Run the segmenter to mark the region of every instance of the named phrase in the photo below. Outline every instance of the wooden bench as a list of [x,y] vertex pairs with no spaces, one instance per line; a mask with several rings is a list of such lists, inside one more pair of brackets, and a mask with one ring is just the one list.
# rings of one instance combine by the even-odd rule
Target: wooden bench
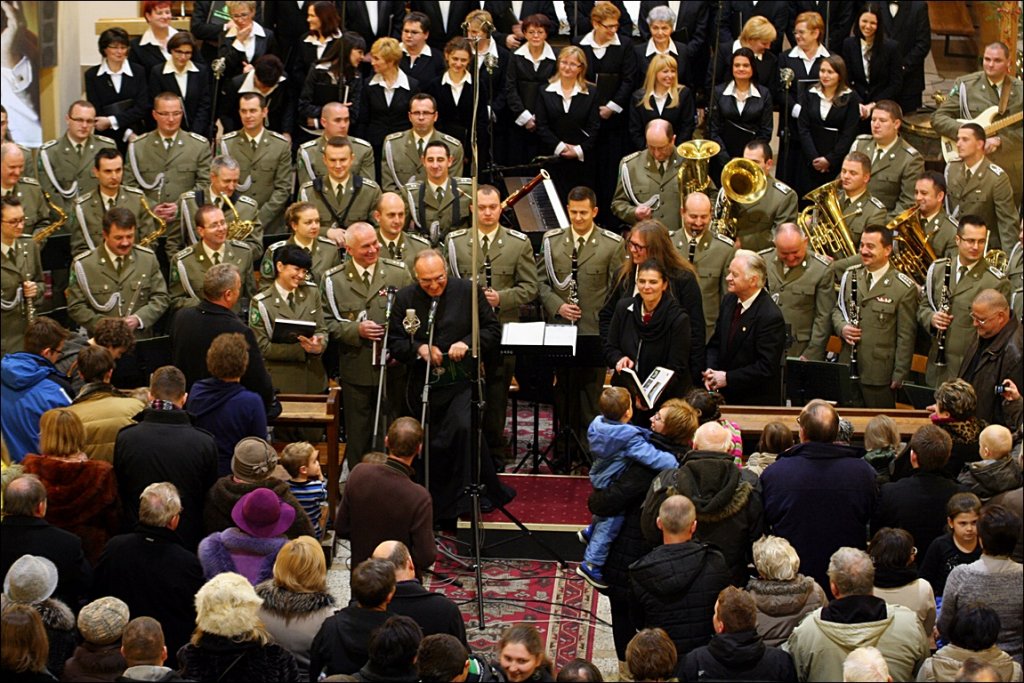
[[280,394],[278,398],[282,406],[282,413],[276,418],[270,421],[270,426],[324,427],[326,431],[327,472],[326,477],[329,507],[329,519],[333,519],[339,498],[340,459],[339,436],[340,429],[341,389],[333,386],[326,394]]
[[[721,411],[723,418],[733,421],[740,427],[743,437],[755,439],[760,435],[765,425],[770,422],[779,421],[792,427],[795,434],[798,430],[797,419],[803,407],[726,406],[722,406]],[[884,414],[892,418],[896,423],[901,439],[908,440],[918,428],[931,423],[928,412],[921,410],[850,408],[838,408],[840,416],[854,424],[854,439],[862,439],[868,422],[877,415]]]
[[975,52],[959,53],[951,53],[950,48],[950,38],[954,36],[973,39],[976,33],[974,25],[966,2],[950,0],[933,1],[928,2],[928,10],[931,32],[944,37],[944,55],[956,57],[976,57]]

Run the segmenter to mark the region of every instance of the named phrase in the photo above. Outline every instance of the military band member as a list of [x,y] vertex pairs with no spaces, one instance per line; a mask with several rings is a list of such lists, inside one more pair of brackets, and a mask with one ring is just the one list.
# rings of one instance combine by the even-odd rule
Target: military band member
[[915,198],[919,213],[919,218],[927,240],[938,258],[945,256],[955,249],[955,239],[958,226],[956,221],[950,218],[945,209],[946,183],[944,176],[936,171],[925,171],[918,178],[915,184]]
[[310,281],[319,282],[328,270],[342,263],[341,255],[333,241],[320,235],[321,226],[319,212],[313,204],[306,202],[295,202],[286,210],[285,219],[293,234],[288,239],[277,242],[268,247],[261,263],[261,278],[266,283],[275,277],[276,269],[274,264],[275,252],[284,247],[293,244],[301,247],[310,254],[312,263],[307,270]]
[[[379,355],[385,334],[388,288],[400,289],[414,282],[404,262],[380,257],[381,247],[374,228],[366,222],[358,222],[351,225],[346,234],[348,258],[344,264],[333,268],[326,273],[322,285],[322,294],[325,305],[325,320],[333,343],[340,343],[340,375],[346,438],[346,458],[350,470],[358,464],[365,453],[384,445],[371,443],[381,365],[375,359],[375,350]],[[400,414],[405,385],[405,366],[396,365],[387,369],[387,386],[381,408],[381,428],[378,433],[383,435],[387,425]]]
[[291,143],[280,133],[268,130],[265,125],[268,112],[265,99],[260,93],[243,93],[239,99],[239,114],[243,129],[224,134],[221,144],[221,153],[236,160],[240,167],[239,191],[254,200],[259,209],[258,217],[264,234],[279,234],[285,231],[283,216],[292,188],[291,157]]
[[[33,150],[18,143],[19,150],[20,148],[25,156],[27,167],[25,173],[25,177],[35,177],[36,162]],[[0,104],[0,141],[4,142],[13,140],[9,132],[8,121],[8,112],[4,106]]]
[[239,312],[244,304],[257,292],[253,273],[253,256],[248,244],[239,240],[228,239],[228,224],[223,210],[211,204],[204,204],[195,211],[195,229],[200,241],[178,252],[170,262],[169,292],[173,309],[197,305],[202,299],[203,282],[207,271],[216,264],[229,263],[237,267],[241,276],[241,294],[236,303],[235,312]]
[[858,136],[850,150],[865,153],[871,160],[871,173],[868,188],[872,196],[880,201],[887,209],[890,218],[915,205],[914,192],[916,180],[924,170],[924,161],[922,155],[899,135],[904,116],[899,104],[891,100],[881,100],[876,103],[871,115],[871,134]]
[[1024,319],[1024,221],[1022,221],[1019,230],[1018,240],[1010,253],[1008,258],[1007,277],[1010,283],[1010,301],[1011,309],[1019,321]]
[[840,188],[838,193],[840,205],[855,248],[859,245],[862,232],[867,225],[885,225],[888,212],[887,207],[870,193],[869,186],[871,175],[871,162],[869,157],[863,153],[854,151],[847,154],[842,163],[839,179]]
[[[484,293],[490,306],[494,309],[501,324],[518,321],[520,306],[533,300],[538,294],[538,276],[531,243],[525,234],[499,226],[501,213],[499,192],[494,186],[480,185],[477,192],[478,231],[475,237],[469,229],[456,230],[448,234],[446,252],[453,277],[471,279],[484,286]],[[512,355],[501,358],[484,359],[486,364],[486,410],[482,419],[485,438],[492,452],[502,446],[509,385],[514,372],[515,360]],[[472,273],[472,255],[474,237],[478,240],[479,249],[477,274]]]
[[[321,393],[326,387],[326,377],[321,359],[328,338],[318,287],[306,277],[313,264],[309,252],[297,245],[288,244],[273,253],[275,274],[266,288],[254,297],[250,305],[249,322],[273,380],[275,389],[288,393]],[[314,322],[313,333],[300,336],[292,343],[276,343],[272,342],[275,322],[280,319]]]
[[[947,380],[956,377],[966,350],[976,335],[970,315],[972,300],[983,290],[994,289],[1008,297],[1010,290],[1010,282],[983,257],[988,231],[981,218],[969,214],[961,217],[956,238],[957,252],[949,258],[935,261],[928,270],[925,291],[920,295],[917,316],[919,325],[932,336],[926,373],[926,384],[936,387]],[[938,333],[945,329],[945,346],[946,365],[942,367],[935,365],[938,346]],[[942,310],[947,269],[949,269],[949,292],[948,311]]]
[[420,93],[412,96],[410,103],[409,119],[413,128],[405,131],[393,133],[386,137],[382,149],[381,184],[385,190],[400,192],[405,184],[421,176],[423,172],[422,159],[427,143],[437,140],[443,141],[449,146],[452,168],[459,169],[463,167],[464,150],[458,139],[438,131],[434,127],[438,117],[436,102],[431,95]]
[[169,307],[169,298],[166,283],[160,271],[156,256],[152,250],[135,244],[136,222],[134,214],[127,209],[116,207],[106,212],[103,221],[103,241],[98,247],[73,259],[68,295],[68,316],[92,335],[96,325],[103,317],[122,317],[138,338],[153,337],[155,325]]
[[196,244],[199,239],[196,229],[195,215],[199,207],[205,204],[212,204],[222,209],[228,222],[230,235],[236,222],[250,223],[252,228],[247,234],[238,233],[230,236],[244,242],[252,252],[253,261],[258,260],[263,252],[263,228],[259,218],[259,208],[255,200],[237,189],[240,176],[240,167],[237,161],[231,157],[217,156],[210,165],[210,185],[183,193],[179,200],[182,229],[168,236],[166,247],[168,255],[172,258],[182,247]]
[[19,145],[9,141],[0,143],[0,195],[18,197],[25,214],[25,234],[32,235],[50,224],[50,210],[38,181],[25,175],[26,157]]
[[[843,274],[840,285],[838,304],[832,312],[833,330],[844,342],[840,358],[843,363],[850,362],[852,344],[857,344],[860,381],[856,383],[860,393],[859,403],[868,408],[891,408],[895,406],[894,392],[900,388],[910,371],[916,332],[915,308],[917,301],[917,286],[911,279],[891,266],[892,233],[882,225],[873,224],[865,227],[860,240],[860,264],[849,267]],[[854,279],[857,283],[857,302],[853,301],[851,294]],[[855,309],[858,326],[850,323]]]
[[382,254],[392,260],[401,261],[406,265],[411,275],[416,255],[420,252],[430,248],[430,241],[414,232],[404,230],[406,223],[406,211],[405,204],[397,193],[383,192],[374,213],[374,219],[378,226],[377,234],[382,247]]
[[945,171],[947,190],[947,212],[956,219],[963,215],[972,214],[983,218],[990,231],[988,249],[1000,248],[1002,244],[1012,245],[1016,234],[1019,217],[1013,197],[1013,192],[1008,174],[999,166],[989,161],[985,154],[984,128],[976,124],[970,123],[961,126],[957,133],[956,144],[960,159],[947,164]]
[[42,272],[38,247],[30,237],[24,235],[25,216],[18,197],[3,197],[0,201],[0,213],[2,224],[0,231],[0,296],[0,356],[23,350],[24,335],[28,322],[28,306],[40,304],[44,292]]
[[337,245],[344,240],[344,230],[350,223],[370,221],[380,196],[380,187],[370,178],[352,174],[353,147],[347,138],[330,138],[324,151],[323,160],[328,173],[304,184],[299,189],[299,200],[310,203],[317,208],[322,224],[330,226],[325,234]]
[[680,199],[677,175],[684,159],[676,152],[674,131],[670,122],[657,118],[648,123],[645,131],[646,149],[625,156],[620,163],[617,183],[611,205],[612,213],[621,221],[631,226],[642,220],[658,219],[672,232],[680,228]]
[[706,332],[705,341],[709,340],[714,331],[722,298],[727,291],[726,279],[735,248],[732,240],[712,232],[709,228],[711,216],[711,200],[702,192],[693,192],[686,197],[682,211],[683,228],[670,234],[673,245],[682,257],[695,266],[701,291]]
[[327,170],[323,162],[323,154],[329,139],[336,137],[348,138],[352,146],[354,157],[353,174],[367,178],[375,178],[375,159],[373,149],[366,140],[349,135],[351,121],[349,108],[343,104],[334,102],[323,105],[320,122],[324,132],[319,138],[302,144],[298,150],[297,167],[298,179],[300,185],[327,174]]
[[79,196],[75,202],[74,211],[77,221],[70,238],[71,254],[75,256],[93,249],[102,242],[103,215],[110,209],[116,207],[128,209],[135,215],[138,239],[144,238],[157,228],[152,217],[143,207],[144,193],[139,189],[123,185],[124,160],[116,147],[100,149],[94,157],[92,172],[96,180],[96,188]]
[[[798,215],[798,200],[796,192],[786,184],[773,178],[772,173],[774,165],[772,149],[766,140],[753,140],[744,145],[743,158],[754,162],[765,172],[767,186],[765,194],[761,199],[751,204],[745,205],[734,201],[729,208],[730,218],[734,220],[736,234],[735,247],[758,251],[771,247],[773,230],[783,223],[795,223]],[[719,193],[716,206],[728,201],[722,189]]]
[[759,252],[767,264],[768,292],[780,309],[789,328],[787,356],[819,361],[824,361],[827,342],[832,330],[831,314],[836,302],[832,262],[826,257],[809,251],[807,235],[796,223],[786,222],[775,230],[774,247]]
[[404,195],[412,217],[413,226],[434,245],[444,242],[447,235],[453,230],[470,227],[471,219],[471,208],[470,195],[472,183],[470,178],[452,177],[448,174],[452,164],[451,149],[447,143],[440,141],[431,141],[425,145],[423,158],[424,176],[404,184]]

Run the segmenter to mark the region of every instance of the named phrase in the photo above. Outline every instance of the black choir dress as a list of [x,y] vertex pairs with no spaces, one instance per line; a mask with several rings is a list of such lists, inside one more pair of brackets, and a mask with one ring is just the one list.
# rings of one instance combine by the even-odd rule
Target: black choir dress
[[[788,90],[779,84],[779,119],[778,126],[779,148],[778,162],[776,166],[776,175],[778,179],[791,186],[795,186],[798,165],[801,159],[797,129],[797,118],[794,114],[794,108],[811,86],[818,84],[818,73],[821,62],[828,53],[824,48],[820,48],[818,54],[808,69],[803,59],[804,53],[798,48],[794,48],[779,58],[779,70],[791,69],[795,76]],[[787,122],[789,135],[787,140]]]
[[119,89],[115,87],[113,77],[108,74],[99,75],[99,71],[103,63],[89,68],[85,73],[84,79],[87,100],[95,106],[97,116],[112,116],[117,118],[118,129],[100,132],[115,141],[123,155],[128,146],[124,136],[125,131],[130,129],[137,135],[150,129],[152,121],[151,112],[152,106],[147,83],[147,75],[140,64],[125,61],[125,66],[131,70],[130,76],[123,70]]
[[770,140],[773,123],[773,112],[772,99],[769,91],[766,87],[750,83],[751,93],[746,99],[742,112],[739,109],[739,104],[730,86],[734,86],[734,82],[730,81],[715,87],[715,106],[711,109],[708,137],[722,146],[719,154],[711,161],[711,178],[719,178],[724,165],[733,158],[742,158],[746,144],[755,139]]
[[560,83],[556,82],[547,86],[558,90],[542,89],[537,100],[537,132],[541,142],[541,155],[556,155],[556,149],[560,143],[581,146],[584,160],[560,158],[543,165],[550,174],[563,202],[571,189],[579,184],[593,188],[597,175],[597,167],[600,162],[596,153],[600,123],[595,87],[590,85],[587,92],[578,92],[572,96],[568,112],[565,111]]
[[[527,112],[536,118],[540,92],[544,90],[557,71],[557,61],[553,50],[535,65],[529,56],[528,47],[522,46],[511,55],[506,76],[505,89],[505,100],[507,116],[512,122],[512,127],[506,130],[506,135],[499,136],[507,141],[504,157],[510,163],[525,163],[542,153],[538,131],[529,131],[523,126],[515,122]],[[545,43],[546,51],[551,48]]]
[[629,111],[630,123],[629,133],[630,147],[629,152],[644,149],[646,145],[645,132],[647,124],[654,119],[668,120],[672,125],[677,145],[692,138],[696,123],[696,111],[693,90],[684,85],[679,94],[677,105],[673,107],[669,106],[670,99],[666,99],[661,110],[653,94],[647,98],[652,109],[644,108],[642,100],[644,90],[638,89],[632,94]]
[[[821,95],[818,87],[808,89],[801,102],[801,108],[798,120],[799,161],[794,188],[800,196],[836,178],[840,171],[843,159],[850,149],[856,137],[858,128],[860,98],[854,91],[848,90],[834,98],[834,104],[823,119],[821,112]],[[825,157],[829,162],[829,170],[823,173],[816,171],[810,163],[817,157]]]

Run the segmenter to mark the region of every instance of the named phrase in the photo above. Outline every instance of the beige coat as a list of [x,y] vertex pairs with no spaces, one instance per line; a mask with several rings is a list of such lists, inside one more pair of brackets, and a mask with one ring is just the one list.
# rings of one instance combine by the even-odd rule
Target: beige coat
[[109,385],[98,383],[94,383],[85,386],[68,409],[78,415],[85,427],[86,444],[84,450],[90,459],[112,463],[117,435],[123,427],[134,424],[133,417],[144,410],[146,406],[141,400],[124,395]]

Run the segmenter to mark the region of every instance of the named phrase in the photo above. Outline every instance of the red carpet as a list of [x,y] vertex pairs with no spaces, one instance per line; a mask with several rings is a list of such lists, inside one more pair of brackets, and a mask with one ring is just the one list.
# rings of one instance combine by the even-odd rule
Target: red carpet
[[[591,491],[589,478],[582,476],[509,474],[501,474],[500,479],[517,490],[517,496],[507,507],[509,512],[529,526],[540,525],[544,526],[559,525],[584,526],[590,523],[590,514],[587,508],[587,498]],[[499,511],[483,515],[484,523],[500,523],[508,521]]]

